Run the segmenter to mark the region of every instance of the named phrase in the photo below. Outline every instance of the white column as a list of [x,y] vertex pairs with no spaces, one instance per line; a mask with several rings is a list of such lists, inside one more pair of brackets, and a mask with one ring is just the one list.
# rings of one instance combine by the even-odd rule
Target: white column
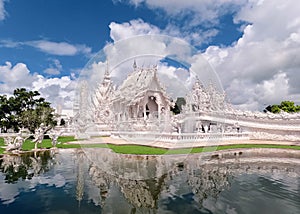
[[158,104],[158,119],[159,123],[161,119],[161,106],[159,102]]
[[143,107],[144,116],[144,120],[148,119],[147,118],[146,111],[146,103]]

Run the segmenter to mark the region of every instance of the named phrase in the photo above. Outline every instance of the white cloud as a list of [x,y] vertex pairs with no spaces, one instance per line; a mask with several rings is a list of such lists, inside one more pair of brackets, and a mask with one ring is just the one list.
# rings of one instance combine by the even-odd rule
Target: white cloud
[[60,74],[60,70],[56,68],[51,67],[46,69],[45,68],[44,72],[51,75],[56,75]]
[[187,70],[180,68],[176,68],[172,66],[170,66],[164,63],[160,63],[158,67],[158,73],[157,73],[159,80],[162,84],[162,85],[166,87],[166,90],[169,96],[175,100],[178,97],[184,97],[188,92],[190,88],[190,86],[187,82],[190,76],[189,72]]
[[34,76],[30,74],[30,72],[27,67],[25,63],[19,63],[14,66],[9,62],[6,62],[5,65],[1,65],[0,68],[0,74],[1,78],[0,83],[0,92],[5,94],[10,93],[16,88],[24,87],[25,88],[29,88],[31,85],[32,81],[34,81]]
[[262,83],[257,85],[255,89],[256,97],[257,95],[257,100],[261,103],[263,102],[269,104],[279,103],[284,100],[290,95],[288,95],[289,89],[289,81],[287,77],[286,73],[282,73],[280,72],[275,75],[272,79],[263,81]]
[[[133,0],[129,2],[137,7],[143,4],[151,8],[159,8],[163,10],[171,16],[180,16],[189,12],[198,12],[205,8],[208,10],[201,13],[202,19],[197,21],[202,22],[206,19],[211,19],[216,21],[210,21],[213,27],[213,22],[217,22],[221,15],[233,10],[237,12],[234,18],[234,23],[249,23],[244,25],[242,30],[243,34],[241,38],[230,46],[226,47],[211,46],[207,48],[203,55],[213,66],[218,74],[230,100],[237,106],[245,109],[260,110],[264,108],[266,104],[276,103],[282,100],[294,99],[296,103],[300,104],[300,77],[299,73],[300,67],[300,17],[299,13],[300,9],[300,5],[295,5],[293,0],[284,1],[280,0],[274,1],[230,1],[220,0],[199,2],[190,0],[186,1],[167,1],[143,0],[135,1]],[[112,38],[116,41],[136,35],[157,33],[171,35],[180,37],[192,42],[194,45],[196,41],[202,42],[216,35],[219,32],[212,30],[194,34],[189,30],[184,33],[184,27],[176,26],[170,23],[164,30],[157,27],[139,20],[126,23],[110,25]],[[141,42],[144,46],[132,45],[126,45],[127,50],[126,53],[143,53],[142,47],[150,51],[149,52],[165,54],[170,53],[170,47],[163,41],[157,46]],[[188,53],[182,57],[191,64],[191,70],[198,70],[202,63],[197,62],[197,56],[192,57]],[[206,73],[203,77],[207,81]],[[207,36],[203,36],[206,32]]]
[[65,56],[73,56],[78,54],[82,54],[87,55],[91,54],[91,48],[90,48],[85,45],[75,45],[64,42],[55,42],[44,40],[37,40],[39,41],[35,41],[25,42],[25,44],[36,48],[43,52],[54,55]]
[[3,175],[0,176],[1,180],[0,181],[0,199],[2,204],[8,205],[12,203],[17,199],[18,199],[20,194],[24,192],[35,191],[38,185],[42,185],[53,186],[57,188],[60,188],[65,186],[66,182],[66,178],[62,175],[58,173],[58,174],[50,176],[44,177],[46,176],[33,176],[32,179],[21,179],[16,183],[12,184],[8,183],[7,184]]
[[73,80],[68,76],[63,76],[59,78],[46,78],[41,75],[37,75],[37,76],[36,80],[32,83],[32,90],[36,90],[40,92],[42,96],[46,98],[46,100],[53,104],[51,106],[55,107],[59,104],[63,106],[63,108],[68,109],[72,109],[73,105],[74,93],[76,86],[76,84],[74,80]]
[[[150,67],[154,65],[158,65],[160,70],[158,72],[164,85],[174,98],[177,96],[183,96],[187,93],[187,89],[190,88],[196,75],[206,77],[219,86],[219,81],[212,69],[200,54],[196,51],[185,41],[177,38],[160,35],[166,32],[155,26],[138,19],[120,24],[113,22],[109,25],[111,31],[110,34],[115,43],[109,44],[99,53],[95,57],[96,61],[86,66],[81,73],[81,77],[88,80],[90,88],[94,88],[103,76],[106,67],[104,62],[107,58],[109,62],[109,69],[111,72],[112,79],[116,85],[120,85],[129,73],[133,71],[132,64],[135,59],[140,67]],[[191,64],[192,73],[184,72],[184,69],[178,68],[159,62],[166,57],[188,68]]]
[[110,36],[114,42],[133,37],[139,35],[158,35],[158,34],[178,37],[183,39],[195,45],[199,45],[203,43],[207,43],[210,39],[218,34],[218,30],[213,28],[206,30],[198,29],[197,31],[191,32],[190,29],[183,29],[179,26],[172,24],[168,24],[165,29],[160,29],[156,26],[147,23],[140,19],[132,20],[128,22],[120,23],[113,22],[109,24],[110,32]]
[[5,65],[0,65],[0,74],[1,78],[0,83],[0,94],[4,94],[11,95],[14,89],[23,87],[29,90],[36,90],[40,92],[42,97],[43,97],[52,104],[53,108],[57,106],[57,104],[62,104],[64,108],[68,109],[72,109],[72,101],[74,97],[75,84],[75,80],[68,76],[63,76],[59,78],[46,78],[43,76],[35,73],[31,73],[27,67],[25,63],[18,63],[13,66],[10,62],[6,62]]
[[[171,20],[180,20],[180,22],[172,22],[164,29],[160,29],[155,26],[142,22],[143,21],[111,25],[112,38],[124,39],[134,35],[147,34],[152,34],[153,31],[168,35],[181,37],[193,44],[201,44],[218,34],[218,31],[214,28],[219,22],[221,16],[230,13],[235,13],[234,22],[238,24],[243,23],[249,23],[244,25],[242,30],[243,36],[236,42],[229,47],[224,47],[212,46],[207,49],[204,54],[217,72],[231,101],[236,105],[244,108],[248,107],[252,109],[262,109],[267,102],[278,102],[282,99],[299,99],[294,101],[300,104],[300,87],[299,83],[300,79],[299,71],[300,67],[300,17],[299,13],[300,9],[300,5],[291,0],[284,1],[280,0],[273,1],[253,0],[249,1],[227,0],[204,0],[200,2],[196,0],[188,0],[184,1],[178,0],[167,1],[155,0],[129,0],[127,1],[119,0],[119,2],[128,2],[137,7],[144,5],[154,10],[159,8],[166,13]],[[201,32],[197,32],[196,25],[208,25],[210,30]],[[194,57],[195,61],[190,61],[192,70],[198,70],[200,65]],[[128,47],[128,53],[134,48],[140,49],[139,47]],[[161,48],[167,53],[167,49]],[[278,84],[281,80],[284,84]]]
[[232,12],[236,11],[236,10],[247,2],[246,0],[200,0],[202,1],[196,0],[161,0],[114,0],[121,2],[128,2],[133,5],[137,7],[141,5],[146,5],[153,10],[160,9],[166,12],[170,16],[177,19],[188,18],[186,25],[195,26],[199,24],[212,24],[214,25],[219,23],[219,18],[223,15]]
[[10,48],[14,48],[24,46],[30,46],[35,48],[42,52],[53,55],[64,56],[72,56],[80,54],[82,54],[88,57],[92,57],[92,49],[89,47],[83,44],[72,44],[65,42],[56,42],[45,40],[25,41],[26,42],[15,41],[8,39],[3,39],[5,40],[0,40],[0,47]]
[[59,60],[55,59],[50,60],[53,62],[51,63],[49,68],[45,69],[44,72],[45,73],[52,75],[56,75],[60,74],[61,70],[62,70],[62,66]]
[[241,10],[235,18],[236,22],[241,21],[249,23],[243,30],[243,36],[235,43],[229,47],[222,47],[212,46],[207,49],[204,55],[215,68],[219,75],[230,99],[235,104],[244,108],[248,107],[257,110],[262,110],[266,104],[273,104],[278,103],[282,100],[294,99],[296,103],[300,104],[300,84],[299,86],[300,77],[299,73],[300,67],[300,17],[299,13],[300,9],[300,5],[290,0],[284,1],[279,0],[275,1],[251,1],[245,6]]
[[[121,23],[117,23],[113,22],[109,25],[110,29],[110,35],[116,44],[114,44],[115,48],[109,48],[110,54],[106,51],[107,54],[115,57],[120,54],[117,50],[122,49],[122,53],[129,55],[133,53],[139,54],[139,52],[145,54],[157,54],[164,55],[170,52],[174,53],[181,56],[186,55],[190,55],[191,50],[188,46],[186,41],[192,41],[190,40],[201,42],[207,40],[211,37],[216,34],[215,29],[209,30],[204,32],[202,31],[195,33],[185,32],[181,32],[177,27],[170,25],[167,26],[166,29],[160,29],[156,26],[147,23],[140,19],[136,20],[132,20],[128,22]],[[128,39],[126,42],[116,42],[127,39]],[[183,38],[185,40],[177,39],[171,36],[179,38]],[[162,38],[157,38],[159,34]],[[134,37],[136,38],[133,40],[129,40]],[[163,38],[163,35],[169,35]],[[175,47],[176,51],[171,49]],[[144,35],[153,35],[153,37],[149,36]]]
[[15,48],[21,45],[22,45],[22,43],[7,39],[5,40],[1,40],[0,43],[0,47],[11,48]]
[[7,14],[4,7],[5,3],[5,0],[0,0],[0,21],[5,19],[5,18]]
[[146,23],[140,19],[136,20],[131,20],[131,21],[120,24],[114,22],[110,23],[109,27],[110,29],[110,37],[115,41],[113,42],[120,41],[118,40],[129,38],[138,35],[154,34],[158,34],[160,33],[160,29],[155,26]]

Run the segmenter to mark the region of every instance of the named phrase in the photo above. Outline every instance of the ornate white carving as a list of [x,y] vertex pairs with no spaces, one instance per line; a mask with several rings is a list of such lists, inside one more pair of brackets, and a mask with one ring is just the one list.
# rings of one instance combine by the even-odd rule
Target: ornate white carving
[[[108,65],[106,68],[103,80],[92,91],[89,99],[93,110],[89,109],[87,97],[88,85],[85,81],[82,82],[80,91],[79,110],[75,118],[77,130],[83,134],[93,121],[93,126],[107,127],[105,130],[122,132],[153,131],[158,133],[163,132],[167,135],[173,132],[186,134],[201,133],[207,134],[220,133],[233,133],[239,136],[241,132],[255,132],[261,130],[267,130],[268,133],[276,133],[272,131],[278,130],[282,131],[287,130],[295,133],[292,134],[300,134],[300,113],[290,114],[283,112],[279,114],[235,110],[227,100],[225,92],[219,92],[211,81],[205,88],[197,77],[196,80],[190,92],[185,97],[186,104],[182,108],[182,112],[176,116],[169,110],[174,104],[167,94],[165,89],[157,77],[157,66],[147,67],[149,68],[138,67],[134,60],[133,70],[117,89],[111,80]],[[275,139],[274,136],[268,135],[271,139]]]
[[211,82],[207,88],[206,88],[202,85],[199,79],[197,78],[194,84],[190,93],[186,97],[186,105],[184,108],[185,112],[187,111],[191,112],[206,111],[223,111],[229,108],[230,105],[226,103],[226,95],[224,92],[220,92],[216,89],[212,83]]

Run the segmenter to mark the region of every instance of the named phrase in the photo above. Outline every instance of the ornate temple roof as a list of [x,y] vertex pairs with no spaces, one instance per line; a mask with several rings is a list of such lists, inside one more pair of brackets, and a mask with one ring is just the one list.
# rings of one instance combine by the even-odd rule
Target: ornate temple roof
[[145,93],[150,90],[150,91],[154,91],[161,92],[165,99],[169,101],[170,100],[164,88],[158,79],[156,75],[157,75],[157,66],[149,67],[150,68],[137,67],[135,61],[133,66],[134,70],[133,72],[129,74],[122,84],[119,87],[115,94],[114,100],[119,100],[121,99],[125,101],[129,101],[130,104],[132,104],[139,101],[144,98]]

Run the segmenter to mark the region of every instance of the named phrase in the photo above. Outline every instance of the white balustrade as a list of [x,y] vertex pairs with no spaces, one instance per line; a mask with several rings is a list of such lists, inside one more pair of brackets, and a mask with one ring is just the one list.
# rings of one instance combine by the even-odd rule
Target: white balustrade
[[205,141],[226,140],[234,140],[249,139],[249,133],[246,132],[242,133],[170,133],[148,132],[134,132],[116,131],[111,133],[112,138],[113,137],[117,137],[126,138],[137,140],[148,140],[164,142],[189,142],[193,143],[194,142]]

